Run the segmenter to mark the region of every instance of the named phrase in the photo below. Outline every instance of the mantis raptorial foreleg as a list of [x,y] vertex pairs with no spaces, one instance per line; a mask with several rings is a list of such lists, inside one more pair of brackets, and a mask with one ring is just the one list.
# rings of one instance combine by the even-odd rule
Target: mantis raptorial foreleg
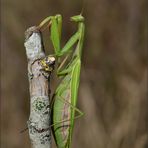
[[60,16],[55,17],[57,16],[53,17],[51,21],[52,21],[51,28],[51,39],[54,46],[56,56],[60,57],[60,56],[64,55],[64,54],[69,52],[71,49],[70,49],[75,43],[78,39],[78,35],[79,37],[78,33],[75,33],[67,42],[63,48],[60,47],[61,30],[61,27],[60,29],[62,22],[62,20]]

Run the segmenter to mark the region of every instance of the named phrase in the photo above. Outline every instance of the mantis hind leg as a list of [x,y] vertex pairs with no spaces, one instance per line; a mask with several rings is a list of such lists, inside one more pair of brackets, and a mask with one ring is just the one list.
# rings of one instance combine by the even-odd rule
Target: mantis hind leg
[[[63,102],[67,103],[70,107],[71,108],[77,112],[79,114],[75,116],[74,115],[74,120],[79,118],[83,116],[85,114],[83,112],[76,107],[74,106],[66,100],[63,98],[61,97],[57,98]],[[51,127],[58,124],[72,120],[70,119],[63,119],[65,120],[58,121],[55,123],[49,126]],[[52,107],[53,105],[54,99],[53,101],[52,99],[53,103],[52,101]]]
[[[71,114],[70,117],[69,119],[64,119],[60,121],[54,121],[56,122],[49,126],[51,127],[55,126],[59,124],[59,127],[56,127],[54,130],[55,133],[57,129],[61,129],[61,133],[63,128],[68,128],[69,133],[68,133],[66,142],[64,148],[70,148],[71,143],[72,139],[72,135],[74,120],[79,118],[84,115],[84,113],[70,103],[65,99],[59,96],[60,97],[56,97],[56,99],[58,99],[63,102],[69,105],[71,109],[75,111],[79,114],[75,116],[75,112],[73,113],[73,117]],[[73,121],[72,122],[60,125],[62,124],[60,123],[64,123],[69,121]],[[71,112],[69,113],[70,115],[71,113]]]

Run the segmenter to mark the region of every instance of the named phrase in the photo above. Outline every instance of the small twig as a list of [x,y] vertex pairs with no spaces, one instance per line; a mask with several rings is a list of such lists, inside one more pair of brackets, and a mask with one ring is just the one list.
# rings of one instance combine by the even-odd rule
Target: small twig
[[21,134],[28,130],[28,127],[24,128],[24,129],[20,131],[20,135]]
[[[30,90],[30,116],[28,122],[29,135],[33,146],[33,148],[51,148],[51,133],[50,129],[49,128],[50,124],[50,111],[51,113],[49,106],[49,92],[50,94],[49,87],[49,80],[51,72],[47,72],[43,70],[44,68],[40,61],[45,58],[45,54],[42,39],[41,32],[40,32],[38,27],[34,26],[28,29],[25,33],[25,35],[26,39],[24,44],[26,49],[26,53],[28,61],[28,74]],[[23,132],[28,129],[25,129],[21,132]],[[45,129],[49,129],[49,130],[47,130]]]

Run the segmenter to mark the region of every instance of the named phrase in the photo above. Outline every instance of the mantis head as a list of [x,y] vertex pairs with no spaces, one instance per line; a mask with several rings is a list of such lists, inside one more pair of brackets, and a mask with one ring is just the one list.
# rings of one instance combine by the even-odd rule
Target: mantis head
[[81,15],[77,15],[70,18],[71,21],[76,22],[83,22],[84,21],[84,17],[80,14]]

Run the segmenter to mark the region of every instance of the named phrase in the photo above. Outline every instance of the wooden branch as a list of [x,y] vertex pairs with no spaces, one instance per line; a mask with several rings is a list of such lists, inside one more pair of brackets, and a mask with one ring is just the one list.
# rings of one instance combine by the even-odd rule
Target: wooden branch
[[[49,72],[45,71],[43,66],[40,62],[44,59],[46,59],[43,45],[41,32],[40,32],[36,26],[35,26],[28,28],[25,34],[25,41],[24,45],[26,49],[26,53],[28,61],[28,74],[30,90],[30,115],[29,119],[27,123],[28,123],[29,134],[33,148],[51,148],[51,132],[49,127],[50,125],[50,121],[49,92],[50,94],[49,87],[49,80],[51,72],[52,71]],[[50,65],[54,66],[55,59],[53,57],[51,62]]]

